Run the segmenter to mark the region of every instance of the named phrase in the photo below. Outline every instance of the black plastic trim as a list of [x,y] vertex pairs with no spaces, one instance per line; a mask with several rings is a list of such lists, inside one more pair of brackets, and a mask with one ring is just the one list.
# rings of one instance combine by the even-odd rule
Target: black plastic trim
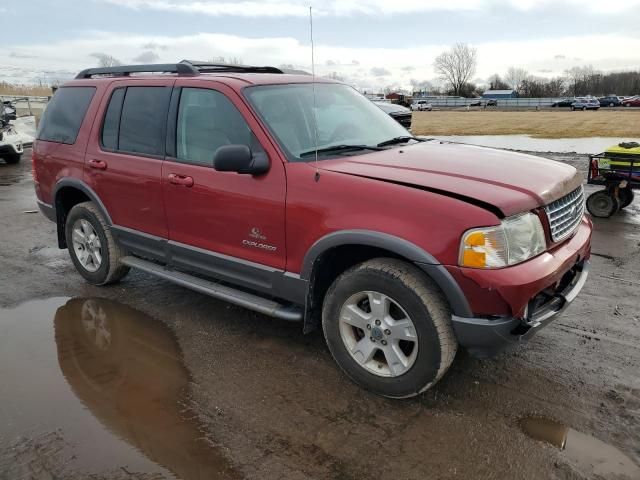
[[112,230],[117,241],[134,255],[160,262],[174,268],[195,273],[241,287],[262,293],[274,298],[285,300],[301,306],[305,304],[308,282],[302,279],[296,274],[272,267],[174,241],[117,225],[112,225]]
[[48,219],[53,222],[56,222],[57,220],[55,207],[39,200],[37,200],[37,204],[42,214]]
[[80,180],[73,178],[63,178],[57,182],[54,188],[52,197],[56,203],[57,199],[57,196],[60,190],[65,187],[73,187],[85,193],[96,205],[105,219],[108,225],[112,225],[112,220],[107,210],[97,194],[85,183]]
[[111,229],[117,242],[129,251],[137,255],[165,263],[169,263],[170,257],[167,239],[121,226],[112,225]]
[[304,258],[300,277],[308,282],[312,277],[313,270],[316,262],[322,253],[334,247],[345,245],[365,245],[384,249],[392,252],[413,262],[418,266],[440,287],[447,298],[454,314],[463,317],[471,317],[472,313],[465,295],[455,280],[446,269],[436,258],[416,245],[399,237],[380,232],[365,230],[341,230],[327,235],[318,240],[309,250]]

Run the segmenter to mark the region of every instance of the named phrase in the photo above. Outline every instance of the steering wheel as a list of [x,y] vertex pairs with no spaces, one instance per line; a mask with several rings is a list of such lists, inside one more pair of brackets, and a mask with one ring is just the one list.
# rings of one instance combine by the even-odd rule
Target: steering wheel
[[337,141],[344,140],[349,138],[356,137],[360,134],[360,128],[353,124],[354,123],[343,122],[336,127],[329,139],[329,143],[334,143]]

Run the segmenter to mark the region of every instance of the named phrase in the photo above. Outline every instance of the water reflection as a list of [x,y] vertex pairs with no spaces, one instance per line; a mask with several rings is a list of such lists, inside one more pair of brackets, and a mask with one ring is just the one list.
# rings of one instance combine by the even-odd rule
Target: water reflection
[[[29,341],[19,350],[14,348],[12,362],[6,363],[6,354],[13,350],[0,341],[0,362],[12,370],[7,377],[9,387],[3,395],[3,402],[15,412],[0,410],[0,421],[9,416],[8,431],[16,436],[29,432],[60,428],[70,446],[74,445],[77,469],[92,472],[122,468],[141,473],[163,473],[148,464],[162,466],[178,478],[191,479],[234,478],[238,477],[221,453],[202,440],[203,432],[183,404],[190,376],[183,364],[180,348],[172,332],[163,324],[132,308],[105,299],[71,299],[55,310],[47,310],[51,302],[34,302],[16,310],[0,311],[0,333],[4,339],[25,337],[25,329],[30,332]],[[53,333],[49,322],[33,318],[33,313],[25,315],[27,311],[54,318]],[[19,381],[28,372],[35,380]],[[55,339],[55,350],[44,345]],[[55,373],[56,355],[61,375]],[[35,357],[28,352],[38,351]]]
[[619,450],[591,436],[575,430],[559,422],[545,417],[532,416],[520,419],[520,425],[525,433],[536,440],[545,441],[561,449],[566,457],[589,475],[609,478],[612,474],[619,478],[640,479],[640,468],[628,457]]

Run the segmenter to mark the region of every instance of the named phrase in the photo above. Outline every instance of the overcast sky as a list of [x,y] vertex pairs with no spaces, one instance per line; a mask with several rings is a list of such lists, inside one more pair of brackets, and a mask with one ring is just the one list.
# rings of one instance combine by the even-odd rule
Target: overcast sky
[[271,65],[291,64],[298,68],[310,70],[308,6],[313,5],[316,70],[320,75],[335,72],[360,88],[377,88],[394,84],[409,88],[412,82],[434,79],[432,64],[435,56],[456,42],[468,43],[478,48],[478,68],[475,78],[482,81],[494,73],[503,73],[510,66],[524,67],[535,75],[548,77],[561,74],[566,68],[590,64],[601,70],[640,69],[640,0],[320,0],[301,2],[290,0],[23,0],[13,2],[3,1],[0,7],[0,80],[24,82],[49,81],[68,78],[80,70],[97,64],[96,54],[110,54],[125,63],[174,62],[184,58],[204,60],[219,56],[238,57],[248,64]]

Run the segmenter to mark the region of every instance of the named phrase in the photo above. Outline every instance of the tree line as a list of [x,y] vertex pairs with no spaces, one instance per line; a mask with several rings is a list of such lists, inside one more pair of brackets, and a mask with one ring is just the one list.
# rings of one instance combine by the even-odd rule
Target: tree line
[[[532,75],[525,69],[511,66],[504,75],[494,74],[488,79],[488,85],[477,84],[470,80],[475,73],[477,65],[477,52],[475,48],[459,42],[449,50],[438,55],[434,61],[433,66],[440,80],[444,82],[445,88],[432,88],[430,93],[470,97],[481,95],[485,89],[516,90],[520,97],[529,98],[594,95],[601,96],[610,94],[621,95],[633,95],[640,94],[640,71],[614,72],[605,73],[597,71],[593,66],[574,67],[564,71],[562,76],[548,78]],[[426,86],[424,82],[415,82],[416,85]]]

